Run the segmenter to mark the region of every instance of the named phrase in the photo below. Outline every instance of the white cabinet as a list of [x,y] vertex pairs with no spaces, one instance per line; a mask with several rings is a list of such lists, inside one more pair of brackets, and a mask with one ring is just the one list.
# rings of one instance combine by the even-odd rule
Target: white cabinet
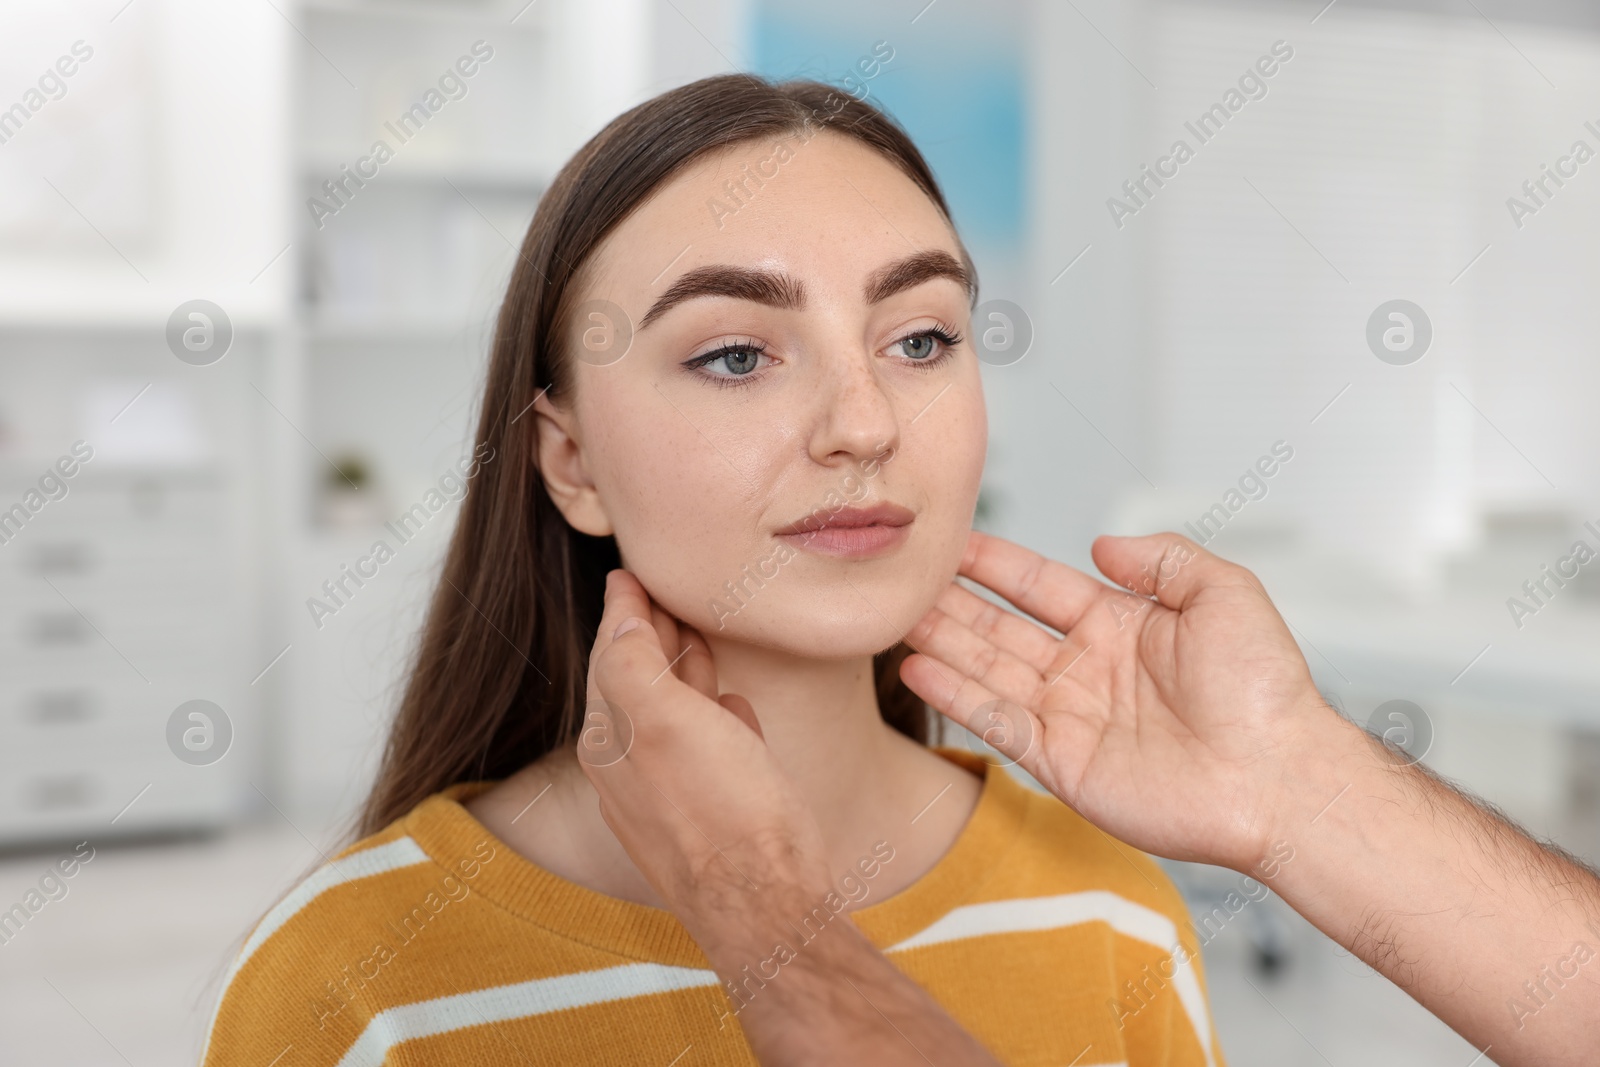
[[[93,839],[146,829],[217,824],[227,816],[239,782],[237,763],[197,766],[180,760],[167,745],[167,721],[180,703],[236,691],[241,662],[239,600],[231,594],[229,499],[218,470],[95,470],[88,465],[70,481],[67,496],[47,503],[0,547],[0,842],[90,835]],[[35,484],[23,474],[0,474],[0,501],[18,501]],[[227,699],[232,734],[250,720],[246,706]]]

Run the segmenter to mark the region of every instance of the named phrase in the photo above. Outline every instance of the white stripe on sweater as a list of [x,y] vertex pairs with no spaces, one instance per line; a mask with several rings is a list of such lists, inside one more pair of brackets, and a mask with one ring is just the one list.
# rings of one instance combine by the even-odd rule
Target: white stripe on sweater
[[374,1017],[339,1062],[339,1067],[380,1067],[390,1050],[400,1043],[460,1029],[622,999],[720,984],[716,974],[710,970],[639,963],[536,980],[447,996],[388,1009]]
[[891,947],[889,951],[898,951],[967,938],[1006,933],[1040,931],[1101,920],[1117,932],[1161,949],[1173,958],[1174,972],[1170,979],[1201,1046],[1208,1067],[1215,1067],[1207,1006],[1194,969],[1187,958],[1181,960],[1175,954],[1180,944],[1177,928],[1167,916],[1107,891],[1089,891],[1050,897],[1004,900],[958,907],[917,934]]
[[[661,992],[721,985],[713,970],[637,963],[501,986],[417,1002],[385,1010],[373,1018],[342,1059],[338,1067],[381,1067],[389,1051],[400,1043],[460,1029]],[[1176,926],[1166,916],[1105,890],[1046,897],[998,901],[957,908],[914,936],[889,947],[894,952],[994,934],[1043,931],[1102,921],[1117,932],[1172,953],[1179,943]],[[1207,1007],[1191,963],[1174,959],[1176,972],[1170,979],[1199,1041],[1208,1067],[1215,1067]]]
[[404,836],[387,843],[349,854],[318,869],[302,881],[264,916],[247,940],[226,974],[208,1032],[201,1062],[205,1062],[217,1016],[232,981],[257,950],[277,931],[321,894],[338,885],[430,861],[429,857],[411,837]]

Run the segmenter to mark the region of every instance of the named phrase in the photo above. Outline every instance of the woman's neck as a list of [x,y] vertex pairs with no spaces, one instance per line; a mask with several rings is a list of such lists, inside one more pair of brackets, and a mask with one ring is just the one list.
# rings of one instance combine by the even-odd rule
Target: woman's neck
[[806,798],[828,841],[848,832],[848,826],[898,793],[896,775],[903,773],[918,747],[883,721],[879,711],[872,658],[845,660],[806,659],[746,644],[708,639],[717,668],[720,692],[743,695],[754,708],[770,752]]
[[[831,660],[804,659],[750,645],[712,641],[720,691],[739,693],[753,705],[770,750],[804,797],[821,829],[830,868],[838,877],[883,840],[895,849],[896,861],[886,866],[871,902],[906,887],[939,860],[959,833],[980,792],[980,780],[886,725],[878,711],[873,659]],[[569,745],[544,757],[468,803],[468,810],[512,849],[555,874],[605,894],[657,906],[662,904],[600,817],[597,797]],[[529,802],[543,793],[536,808],[527,809]]]

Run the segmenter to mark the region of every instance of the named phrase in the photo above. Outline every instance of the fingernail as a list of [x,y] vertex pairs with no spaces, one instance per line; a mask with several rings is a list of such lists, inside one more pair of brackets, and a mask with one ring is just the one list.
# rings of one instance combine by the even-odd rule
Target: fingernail
[[629,617],[619,624],[613,634],[613,639],[618,638],[642,625],[642,620],[636,617]]

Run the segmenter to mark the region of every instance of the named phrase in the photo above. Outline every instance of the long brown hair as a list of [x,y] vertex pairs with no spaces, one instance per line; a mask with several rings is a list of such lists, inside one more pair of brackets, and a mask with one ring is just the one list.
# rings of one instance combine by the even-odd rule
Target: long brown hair
[[[710,152],[751,141],[831,130],[869,146],[900,168],[949,217],[949,209],[928,165],[904,131],[878,109],[829,86],[809,81],[774,83],[742,73],[699,80],[651,99],[611,121],[563,167],[542,197],[520,251],[498,319],[473,454],[487,457],[464,500],[376,780],[357,825],[360,836],[375,832],[441,789],[461,781],[504,778],[575,737],[585,705],[587,664],[601,613],[606,572],[621,565],[614,538],[586,536],[571,527],[549,497],[539,474],[532,420],[518,423],[542,389],[566,398],[572,385],[572,370],[562,340],[579,272],[607,234],[685,165]],[[902,643],[875,656],[877,698],[884,721],[922,743],[929,743],[930,711],[898,678],[898,664],[909,651]]]

